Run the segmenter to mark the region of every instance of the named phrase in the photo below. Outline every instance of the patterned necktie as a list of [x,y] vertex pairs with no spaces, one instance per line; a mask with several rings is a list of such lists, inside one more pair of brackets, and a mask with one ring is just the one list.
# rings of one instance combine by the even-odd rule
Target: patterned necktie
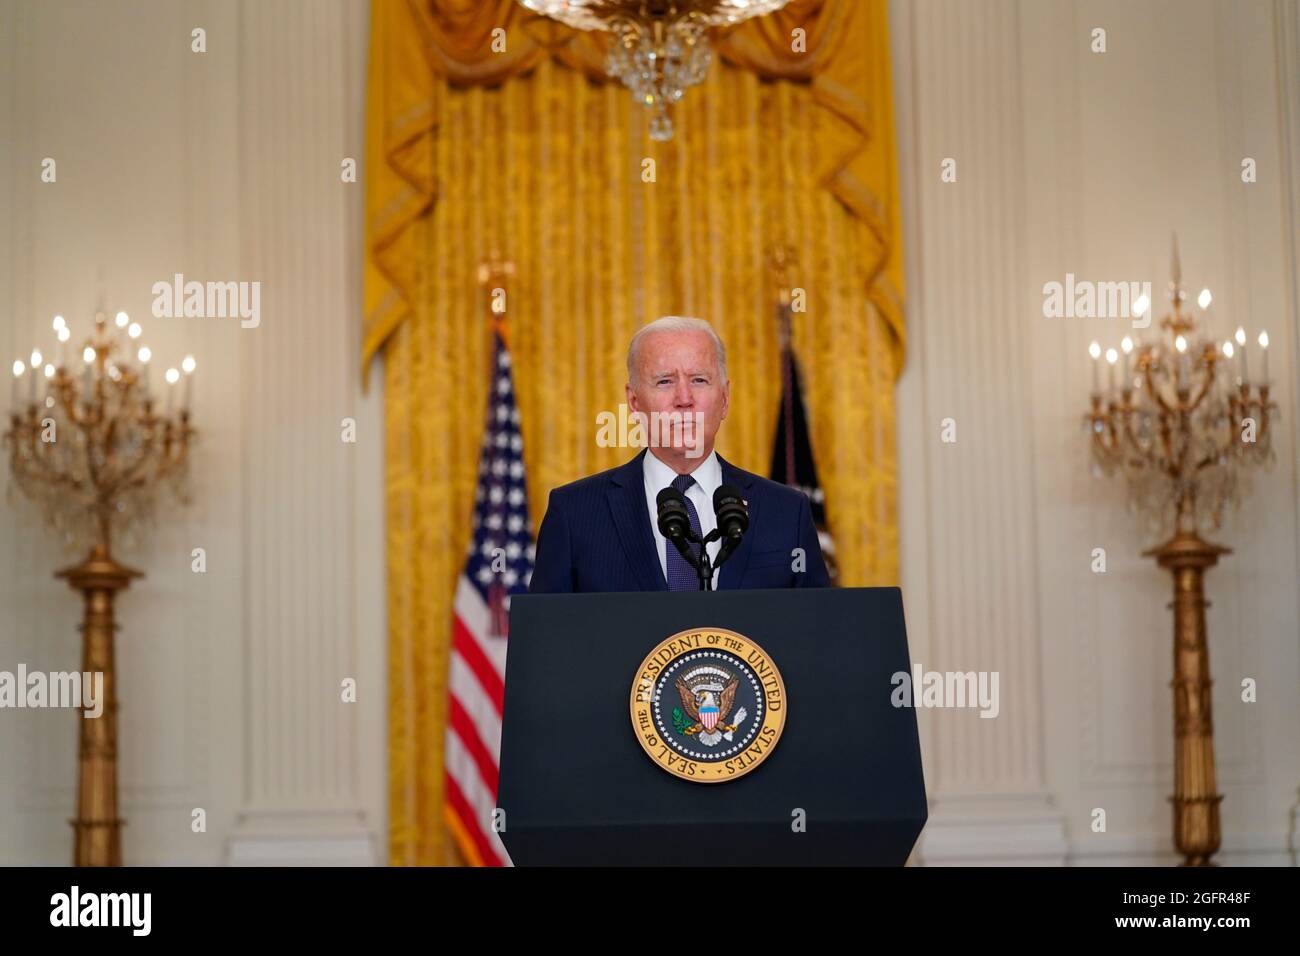
[[[688,563],[671,540],[665,540],[667,577],[668,590],[673,591],[699,589],[699,576],[697,570]],[[672,481],[672,487],[682,493],[685,498],[691,529],[697,535],[702,536],[700,522],[694,502],[685,493],[696,482],[691,475],[680,475]],[[697,552],[698,544],[688,543],[693,552]]]

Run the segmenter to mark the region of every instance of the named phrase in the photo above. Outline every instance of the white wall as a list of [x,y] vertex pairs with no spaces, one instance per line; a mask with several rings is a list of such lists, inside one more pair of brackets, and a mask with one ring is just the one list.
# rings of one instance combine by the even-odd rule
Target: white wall
[[[1094,337],[1115,345],[1126,332],[1119,320],[1043,318],[1042,286],[1069,273],[1096,280],[1150,280],[1160,305],[1168,275],[1170,232],[1178,231],[1186,285],[1212,288],[1222,333],[1240,323],[1272,334],[1271,372],[1281,413],[1275,469],[1255,477],[1253,492],[1216,537],[1235,551],[1208,575],[1210,654],[1225,863],[1291,863],[1300,768],[1300,614],[1297,597],[1300,508],[1296,461],[1297,300],[1296,293],[1298,39],[1295,2],[1036,0],[917,0],[892,6],[907,247],[910,356],[899,392],[904,586],[914,656],[935,670],[998,669],[1002,678],[1002,714],[993,721],[958,712],[922,712],[925,764],[933,813],[917,857],[926,862],[1171,863],[1172,719],[1171,578],[1146,558],[1120,482],[1091,478],[1082,423],[1090,385],[1086,345]],[[1239,162],[1248,155],[1258,160],[1258,183],[1242,184]],[[958,443],[940,443],[939,421],[956,419]],[[1259,702],[1240,702],[1240,681],[1258,680]],[[1090,52],[1092,28],[1107,29],[1107,53]],[[1094,547],[1108,551],[1107,574],[1089,570]],[[945,156],[959,163],[956,183],[939,181]],[[1089,828],[1094,807],[1107,810],[1106,833]]]
[[[131,864],[250,862],[374,862],[386,859],[386,717],[382,510],[382,376],[363,399],[358,377],[362,185],[340,182],[341,159],[361,156],[367,5],[344,0],[92,2],[5,0],[0,10],[0,292],[0,342],[6,365],[38,343],[50,351],[49,320],[60,312],[84,335],[97,304],[140,317],[158,361],[174,363],[188,351],[197,357],[192,507],[167,506],[144,547],[119,556],[148,573],[119,600],[120,762],[125,861]],[[78,717],[67,711],[2,711],[0,732],[0,864],[70,862]],[[68,562],[24,501],[0,508],[0,669],[79,667],[78,597],[51,573]],[[231,319],[151,319],[151,285],[177,272],[195,280],[261,281],[261,326],[247,330]],[[344,677],[358,680],[358,703],[339,700]],[[340,421],[358,421],[357,444],[340,442]],[[40,183],[40,161],[57,160],[57,183]],[[207,833],[191,833],[191,809],[207,810]],[[207,573],[191,573],[190,552],[206,549]],[[191,30],[206,29],[207,53],[191,52]]]
[[[1218,537],[1236,551],[1207,577],[1225,863],[1285,862],[1300,778],[1296,414],[1300,24],[1294,2],[896,0],[892,12],[909,283],[910,356],[899,394],[904,584],[914,657],[933,669],[999,669],[1003,709],[1000,718],[921,712],[932,819],[917,857],[925,861],[1170,862],[1171,733],[1169,580],[1140,551],[1119,483],[1090,479],[1080,422],[1088,388],[1085,343],[1122,334],[1104,321],[1042,319],[1042,283],[1066,275],[1165,282],[1169,231],[1179,231],[1188,285],[1212,287],[1221,316],[1270,327],[1282,415],[1277,464]],[[146,547],[123,557],[148,572],[120,601],[122,810],[127,863],[382,861],[386,836],[381,396],[358,394],[360,188],[338,182],[341,157],[360,157],[366,5],[342,0],[92,2],[4,0],[0,4],[0,321],[4,365],[47,338],[49,317],[60,311],[82,329],[98,303],[147,316],[152,282],[172,275],[263,282],[263,326],[247,331],[226,320],[146,320],[147,338],[161,357],[198,356],[194,506],[167,509]],[[0,864],[70,860],[77,718],[64,712],[2,711],[0,728]],[[77,667],[76,596],[50,573],[67,561],[22,501],[0,507],[0,669]],[[1242,705],[1234,691],[1243,675],[1259,679],[1260,702]],[[1243,154],[1259,160],[1259,183],[1243,187],[1236,172]],[[359,703],[336,704],[341,677],[358,677]],[[338,443],[338,421],[358,418],[358,445]],[[1108,29],[1108,53],[1087,51],[1092,26]],[[58,159],[58,184],[39,183],[42,157]],[[939,443],[939,419],[957,419],[958,443]],[[191,808],[208,810],[208,834],[190,833]],[[208,53],[190,53],[190,29],[207,28]],[[208,573],[190,573],[190,548],[207,549]],[[958,183],[940,183],[939,161],[958,159]],[[1088,571],[1095,546],[1110,555],[1105,577]],[[1108,833],[1089,831],[1091,808],[1108,810]]]

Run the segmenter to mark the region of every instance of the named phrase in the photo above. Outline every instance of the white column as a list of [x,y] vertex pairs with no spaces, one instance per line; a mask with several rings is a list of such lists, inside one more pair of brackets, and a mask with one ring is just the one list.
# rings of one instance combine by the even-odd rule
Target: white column
[[[1300,369],[1300,240],[1296,240],[1300,232],[1300,10],[1294,2],[1275,0],[1273,6],[1278,76],[1280,132],[1283,140],[1283,155],[1292,160],[1284,165],[1284,193],[1289,195],[1290,203],[1284,214],[1288,227],[1284,230],[1288,268],[1291,273],[1291,314],[1288,319],[1291,329],[1291,368]],[[1300,798],[1291,806],[1288,844],[1291,864],[1295,865],[1300,844]],[[1300,415],[1292,413],[1293,447],[1300,448]],[[1300,517],[1300,481],[1295,484],[1296,514]],[[1300,568],[1300,535],[1296,535],[1297,564]],[[1296,781],[1295,793],[1300,796],[1300,781]]]
[[[903,582],[914,663],[929,671],[998,671],[1000,712],[990,720],[971,710],[919,710],[930,814],[914,859],[925,864],[1062,864],[1067,853],[1063,820],[1045,785],[1041,683],[1037,627],[1034,488],[1024,326],[1035,307],[1018,268],[1025,246],[1018,10],[1015,0],[925,0],[891,7],[908,273],[909,359],[898,394]],[[955,182],[942,181],[943,162],[955,160]]]
[[[360,588],[374,586],[374,570],[358,559],[359,541],[375,547],[377,514],[358,514],[358,487],[379,493],[367,464],[383,449],[378,399],[359,402],[361,181],[343,182],[342,161],[362,158],[366,7],[341,0],[288,0],[271,4],[247,0],[241,4],[240,150],[230,158],[241,167],[241,278],[261,282],[261,325],[242,334],[244,431],[248,438],[245,480],[246,665],[245,792],[227,854],[231,864],[371,864],[386,859],[383,825],[363,810],[383,783],[382,727],[362,716],[384,711],[382,617]],[[342,440],[345,418],[357,420],[356,444]],[[358,704],[342,699],[345,680],[355,681]]]

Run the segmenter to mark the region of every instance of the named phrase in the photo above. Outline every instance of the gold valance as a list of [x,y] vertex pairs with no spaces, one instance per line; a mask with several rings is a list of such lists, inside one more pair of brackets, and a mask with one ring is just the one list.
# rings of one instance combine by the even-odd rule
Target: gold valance
[[[432,209],[441,185],[432,173],[434,142],[447,87],[498,84],[533,69],[548,57],[599,82],[609,82],[603,67],[608,34],[579,32],[532,13],[513,0],[375,0],[372,16],[372,48],[367,120],[368,156],[385,160],[367,171],[367,252],[363,367],[410,312],[418,260],[411,224]],[[867,225],[871,239],[864,268],[867,294],[894,332],[896,372],[901,369],[903,343],[901,242],[895,164],[886,0],[794,0],[779,12],[717,33],[713,45],[721,59],[767,78],[808,83],[825,122],[819,125],[817,181]]]

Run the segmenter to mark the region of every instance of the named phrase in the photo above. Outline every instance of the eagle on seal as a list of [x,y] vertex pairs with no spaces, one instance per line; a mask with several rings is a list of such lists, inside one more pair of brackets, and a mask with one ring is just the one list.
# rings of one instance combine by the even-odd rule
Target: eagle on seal
[[733,709],[739,679],[733,677],[724,687],[714,684],[703,686],[694,691],[680,676],[675,682],[685,713],[695,724],[684,731],[689,735],[698,734],[701,742],[711,746],[716,744],[724,735],[733,732],[744,717],[743,709],[737,716],[736,724],[727,724],[726,719]]

